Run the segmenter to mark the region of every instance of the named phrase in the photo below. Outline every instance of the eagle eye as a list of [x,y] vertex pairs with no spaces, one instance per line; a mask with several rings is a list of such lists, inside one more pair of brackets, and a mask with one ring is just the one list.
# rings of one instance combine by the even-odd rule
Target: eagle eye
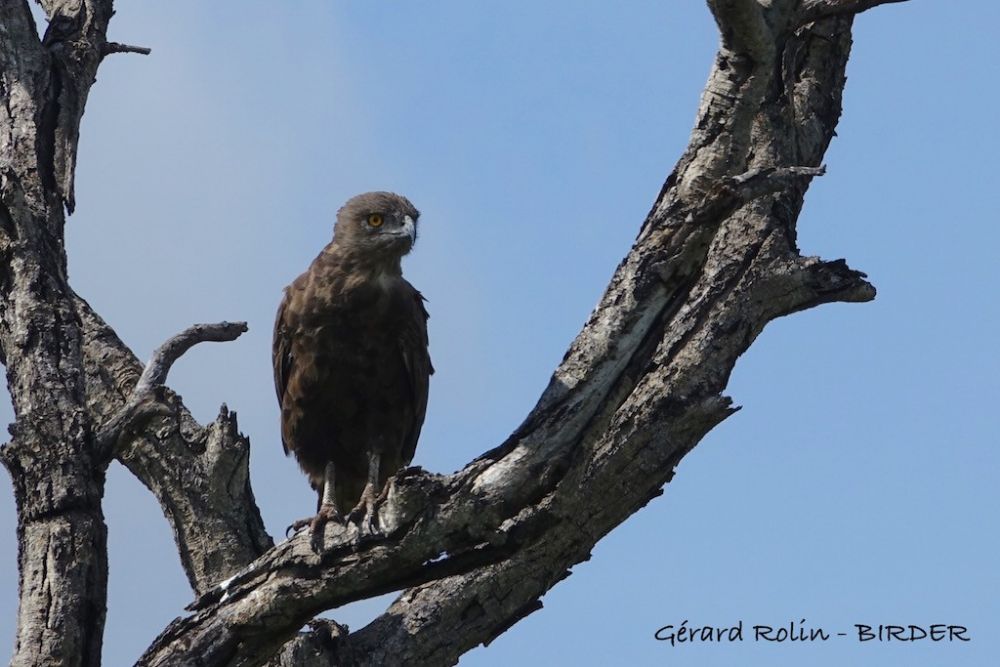
[[373,213],[368,216],[367,221],[368,225],[373,228],[378,228],[384,223],[384,219],[382,215],[377,213]]

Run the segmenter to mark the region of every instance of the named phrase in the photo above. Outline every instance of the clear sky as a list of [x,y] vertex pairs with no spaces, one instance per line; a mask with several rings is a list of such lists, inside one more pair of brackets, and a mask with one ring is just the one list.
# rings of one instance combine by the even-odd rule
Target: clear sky
[[[314,495],[279,443],[270,364],[270,332],[281,290],[329,239],[335,211],[350,195],[379,188],[403,192],[422,210],[421,238],[404,271],[429,300],[433,376],[429,411],[415,464],[448,473],[504,439],[531,407],[625,251],[685,143],[718,39],[704,2],[556,0],[545,2],[201,2],[119,2],[110,37],[152,47],[152,56],[116,55],[102,66],[84,118],[78,170],[78,210],[67,227],[71,282],[143,358],[165,338],[194,322],[244,319],[251,331],[235,343],[199,346],[180,361],[169,380],[198,418],[207,422],[226,401],[252,442],[252,482],[267,526],[274,535],[314,508]],[[830,171],[810,189],[799,227],[803,252],[848,260],[880,289],[873,304],[824,306],[769,326],[736,368],[728,392],[744,409],[713,431],[683,462],[665,494],[600,542],[589,561],[542,599],[545,606],[488,647],[467,653],[462,665],[989,665],[1000,652],[997,413],[998,231],[995,31],[1000,5],[987,0],[915,1],[876,9],[858,19],[842,122],[826,160]],[[106,500],[111,566],[105,665],[129,665],[191,598],[168,527],[151,495],[117,464],[110,468]],[[800,622],[853,634],[855,625],[956,623],[969,627],[970,643],[881,644],[836,638],[824,643],[766,644],[752,641],[752,625]],[[0,639],[10,643],[17,609],[13,497],[5,474],[0,494]],[[693,626],[745,624],[743,643],[674,647],[653,639],[658,628],[686,620]],[[357,630],[393,597],[330,612]],[[5,398],[0,423],[12,418]]]

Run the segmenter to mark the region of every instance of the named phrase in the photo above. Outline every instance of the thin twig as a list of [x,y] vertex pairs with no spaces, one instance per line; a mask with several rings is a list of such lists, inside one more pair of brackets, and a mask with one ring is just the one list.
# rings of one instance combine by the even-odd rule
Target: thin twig
[[102,56],[117,53],[134,53],[144,55],[148,55],[151,53],[151,49],[147,47],[136,46],[114,42],[105,42],[101,49]]

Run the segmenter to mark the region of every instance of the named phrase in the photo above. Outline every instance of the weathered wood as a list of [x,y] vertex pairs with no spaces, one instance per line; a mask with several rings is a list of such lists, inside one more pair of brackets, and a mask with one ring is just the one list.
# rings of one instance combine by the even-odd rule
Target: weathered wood
[[870,9],[880,5],[904,2],[908,0],[803,0],[798,11],[797,17],[800,23],[806,22],[837,15],[853,15]]
[[[274,543],[264,528],[249,482],[249,440],[239,433],[236,416],[223,405],[215,422],[204,427],[198,424],[170,389],[163,388],[150,412],[168,412],[168,416],[154,416],[146,426],[117,440],[114,455],[154,494],[171,526],[184,570],[194,592],[202,593],[272,547]],[[82,326],[87,405],[96,423],[107,425],[122,415],[144,369],[111,328],[80,297],[75,299]],[[155,369],[164,366],[149,364],[151,382],[164,379]],[[106,459],[106,445],[99,450]]]
[[148,421],[156,416],[173,417],[176,422],[178,418],[165,396],[165,381],[171,367],[186,351],[196,344],[209,341],[226,342],[234,340],[248,330],[245,322],[231,323],[223,322],[216,324],[197,324],[172,337],[155,350],[123,406],[101,425],[96,436],[96,445],[99,455],[110,459],[126,438],[134,438],[144,430]]
[[[0,347],[16,415],[12,440],[0,452],[13,481],[18,510],[20,601],[13,665],[98,665],[100,658],[106,602],[107,559],[106,529],[101,508],[106,460],[95,436],[96,428],[119,408],[139,373],[134,357],[67,284],[63,243],[64,211],[74,208],[73,180],[80,120],[102,56],[120,50],[104,40],[113,5],[109,0],[41,1],[50,23],[41,41],[26,1],[0,0],[0,287]],[[187,471],[198,476],[182,499],[163,494],[165,511],[172,520],[193,587],[206,587],[271,546],[252,500],[246,473],[248,443],[236,431],[235,418],[225,411],[216,425],[202,430],[181,410],[185,449],[203,453]],[[154,429],[140,444],[130,443],[120,457],[146,476],[148,485],[157,486],[156,454],[148,455],[154,445],[176,453],[183,438],[176,430],[167,433]],[[203,492],[196,500],[186,494]],[[219,533],[207,539],[207,529]]]
[[[163,383],[170,365],[191,342],[233,337],[232,326],[213,336],[195,330],[157,352],[145,371],[115,333],[67,284],[63,243],[64,211],[74,208],[73,183],[79,124],[100,59],[110,53],[146,51],[105,41],[111,0],[42,0],[51,25],[39,41],[25,0],[0,0],[0,344],[17,415],[12,440],[0,453],[13,479],[17,503],[21,597],[14,665],[99,665],[106,598],[106,532],[101,511],[104,471],[113,454],[156,495],[173,529],[182,563],[197,597],[190,614],[168,626],[139,662],[145,665],[308,665],[453,664],[464,651],[496,637],[540,606],[540,596],[565,577],[602,537],[659,494],[683,456],[734,409],[722,394],[734,364],[770,320],[829,301],[870,301],[875,289],[844,263],[800,256],[794,229],[810,179],[816,175],[839,118],[854,13],[892,0],[708,0],[722,37],[688,147],[663,186],[631,249],[532,412],[506,441],[449,477],[412,469],[396,475],[374,531],[332,525],[318,542],[304,532],[276,546],[264,530],[248,479],[249,443],[224,405],[217,421],[202,428]],[[308,634],[295,634],[316,613],[351,601],[406,589],[381,618],[352,634],[333,623],[316,622]]]
[[104,482],[103,469],[94,465],[91,436],[93,425],[84,403],[80,330],[66,276],[66,260],[63,244],[64,208],[73,209],[72,175],[80,117],[100,59],[99,51],[110,15],[110,2],[41,3],[59,27],[40,41],[26,1],[2,0],[0,4],[0,268],[0,345],[16,417],[11,441],[0,450],[0,456],[13,480],[18,513],[19,619],[12,665],[99,665],[105,615],[107,570],[106,531],[101,506]]

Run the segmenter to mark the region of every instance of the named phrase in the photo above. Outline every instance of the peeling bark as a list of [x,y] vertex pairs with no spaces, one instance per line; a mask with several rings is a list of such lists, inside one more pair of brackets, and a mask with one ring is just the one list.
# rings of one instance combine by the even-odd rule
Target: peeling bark
[[[661,492],[681,458],[735,409],[723,393],[734,364],[770,320],[826,302],[872,300],[875,288],[844,262],[801,256],[796,244],[795,222],[838,122],[854,13],[894,0],[708,0],[722,38],[688,145],[643,222],[634,245],[530,414],[506,441],[448,477],[410,468],[394,476],[374,529],[333,524],[317,539],[305,531],[276,546],[264,530],[248,478],[249,443],[224,405],[216,422],[201,427],[164,383],[171,363],[196,341],[234,339],[240,327],[220,324],[187,331],[157,351],[145,371],[115,333],[67,284],[63,243],[64,211],[71,211],[79,124],[100,60],[110,53],[146,53],[146,49],[105,41],[111,0],[43,0],[50,26],[40,41],[25,0],[0,0],[0,344],[17,419],[0,455],[14,481],[18,510],[20,605],[14,665],[99,665],[106,598],[106,531],[101,510],[105,467],[115,457],[153,491],[174,531],[180,559],[196,596],[189,615],[172,622],[141,657],[140,665],[313,665],[454,664],[464,652],[501,634],[541,606],[540,597],[589,556],[595,543]],[[313,621],[308,632],[298,632],[316,613],[397,589],[403,593],[381,617],[353,634],[335,623]]]

